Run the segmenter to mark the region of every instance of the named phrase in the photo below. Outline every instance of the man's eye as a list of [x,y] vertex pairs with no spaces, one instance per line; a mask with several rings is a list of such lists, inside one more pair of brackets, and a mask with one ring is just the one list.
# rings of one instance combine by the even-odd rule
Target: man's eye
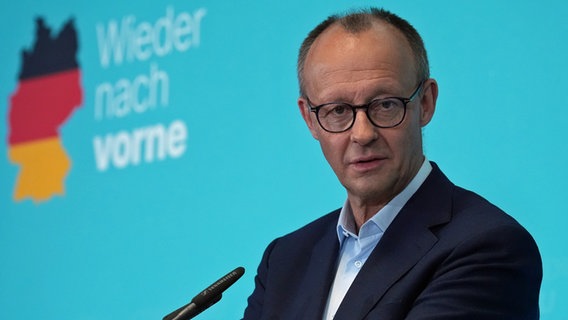
[[337,115],[341,115],[347,112],[347,107],[344,105],[336,105],[332,108],[331,112],[332,114]]
[[386,100],[382,100],[377,103],[377,107],[380,109],[388,110],[389,109],[393,109],[397,107],[398,107],[398,105],[397,100],[389,99],[384,99]]
[[348,105],[340,104],[329,104],[320,110],[320,117],[327,118],[327,117],[332,118],[344,117],[344,116],[348,115],[350,111],[350,107]]

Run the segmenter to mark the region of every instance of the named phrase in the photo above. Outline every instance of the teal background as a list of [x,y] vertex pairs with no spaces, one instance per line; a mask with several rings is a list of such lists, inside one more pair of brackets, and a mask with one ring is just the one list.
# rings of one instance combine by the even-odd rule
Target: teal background
[[[321,1],[147,1],[41,1],[19,0],[2,4],[0,23],[2,34],[0,81],[1,134],[0,161],[0,319],[40,317],[46,319],[160,319],[239,264],[247,269],[245,276],[225,293],[222,301],[200,315],[199,319],[240,319],[252,288],[255,269],[268,242],[340,206],[346,196],[304,124],[296,106],[297,91],[295,64],[298,47],[309,30],[331,13],[363,6],[382,6],[411,21],[423,36],[429,53],[432,76],[439,81],[440,93],[435,117],[424,131],[426,153],[457,184],[476,191],[515,217],[533,234],[541,250],[544,266],[541,305],[541,319],[568,319],[568,279],[566,182],[568,106],[567,84],[568,56],[568,4],[560,1]],[[18,169],[7,157],[7,117],[9,96],[16,89],[21,50],[33,46],[36,16],[42,16],[55,33],[69,17],[74,17],[79,38],[84,102],[63,127],[60,136],[73,165],[65,182],[66,194],[37,204],[29,200],[14,202],[12,195]],[[130,15],[152,24],[166,13],[168,5],[177,13],[207,9],[201,23],[201,44],[184,52],[101,68],[95,26]],[[95,167],[93,137],[158,124],[168,125],[180,118],[188,128],[187,150],[181,157],[99,172]],[[101,83],[148,73],[152,62],[170,75],[169,106],[119,119],[96,121],[94,117],[95,88]]]

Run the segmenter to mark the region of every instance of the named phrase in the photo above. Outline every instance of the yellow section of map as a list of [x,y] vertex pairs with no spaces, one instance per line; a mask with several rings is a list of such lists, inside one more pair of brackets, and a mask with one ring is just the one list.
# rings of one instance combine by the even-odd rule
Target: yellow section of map
[[9,159],[20,166],[20,171],[18,175],[14,192],[14,200],[19,201],[29,197],[35,202],[45,201],[54,195],[63,195],[65,190],[63,182],[71,166],[71,162],[64,150],[59,137],[49,138],[16,144],[9,147]]

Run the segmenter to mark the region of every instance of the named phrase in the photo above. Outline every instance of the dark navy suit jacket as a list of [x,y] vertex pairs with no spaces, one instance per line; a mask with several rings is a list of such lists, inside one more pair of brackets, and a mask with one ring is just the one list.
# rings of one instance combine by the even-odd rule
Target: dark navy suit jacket
[[[541,257],[534,240],[525,229],[512,218],[476,194],[453,185],[434,163],[432,172],[395,218],[353,282],[335,316],[335,320],[379,319],[383,320],[406,319],[436,319],[509,320],[539,319],[538,299],[542,275]],[[292,233],[273,241],[266,249],[255,278],[255,288],[248,301],[244,316],[246,320],[267,319],[322,319],[330,288],[334,278],[339,249],[336,227],[339,214],[336,210]]]

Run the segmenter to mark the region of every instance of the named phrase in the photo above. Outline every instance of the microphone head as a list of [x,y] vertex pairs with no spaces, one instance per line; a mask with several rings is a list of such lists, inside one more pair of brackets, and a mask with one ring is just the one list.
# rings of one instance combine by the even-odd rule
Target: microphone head
[[211,303],[211,300],[216,298],[221,295],[224,291],[232,285],[244,274],[245,270],[243,267],[238,267],[226,275],[218,280],[206,289],[193,298],[191,302],[196,304],[198,306],[203,306]]

